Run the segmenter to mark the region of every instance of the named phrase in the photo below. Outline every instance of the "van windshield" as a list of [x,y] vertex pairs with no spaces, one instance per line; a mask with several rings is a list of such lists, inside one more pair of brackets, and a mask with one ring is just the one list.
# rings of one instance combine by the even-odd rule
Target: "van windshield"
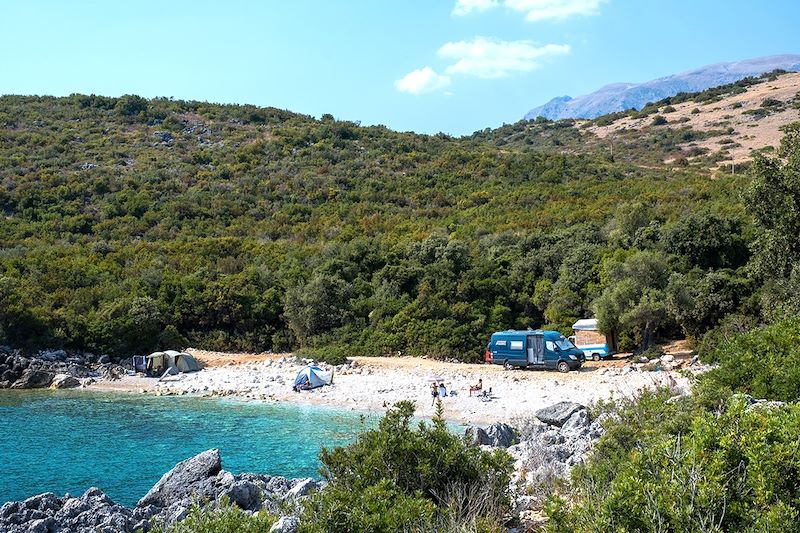
[[556,345],[562,350],[569,350],[575,348],[575,346],[572,342],[567,339],[562,339],[557,341],[556,340]]

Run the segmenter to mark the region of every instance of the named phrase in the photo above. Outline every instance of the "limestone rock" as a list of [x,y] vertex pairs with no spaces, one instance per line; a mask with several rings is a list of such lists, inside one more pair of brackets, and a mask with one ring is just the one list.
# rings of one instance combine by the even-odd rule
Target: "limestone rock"
[[50,386],[56,389],[63,389],[79,387],[81,383],[78,379],[74,377],[67,374],[57,374],[54,378]]
[[312,490],[316,490],[318,486],[317,482],[310,478],[306,478],[298,481],[286,494],[285,498],[297,498],[307,496]]
[[44,388],[49,387],[55,377],[54,373],[42,370],[27,368],[18,380],[11,385],[11,389],[21,389]]
[[507,424],[501,423],[496,423],[484,429],[479,427],[475,429],[475,443],[479,445],[486,445],[494,447],[507,448],[512,445],[517,441],[517,435],[515,430]]
[[270,528],[270,533],[296,533],[299,527],[300,522],[298,517],[293,516],[283,516]]
[[220,497],[227,497],[232,503],[245,510],[257,510],[261,503],[260,499],[262,492],[254,482],[247,480],[240,480],[234,482],[231,486],[220,493]]
[[168,507],[175,502],[192,495],[194,485],[220,473],[221,469],[221,459],[218,449],[211,449],[179,463],[162,477],[138,503],[138,507],[149,505],[154,505],[158,507]]
[[573,414],[582,409],[587,409],[583,405],[573,402],[563,401],[548,407],[541,409],[536,412],[536,416],[540,421],[553,426],[561,427]]

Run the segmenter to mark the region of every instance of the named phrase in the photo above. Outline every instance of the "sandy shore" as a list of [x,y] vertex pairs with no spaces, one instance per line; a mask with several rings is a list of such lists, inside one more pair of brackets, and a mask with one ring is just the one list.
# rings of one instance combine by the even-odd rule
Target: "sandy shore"
[[[562,374],[554,371],[532,370],[504,370],[498,365],[451,363],[411,357],[389,358],[351,357],[352,365],[335,371],[333,386],[295,393],[291,389],[295,376],[304,364],[288,354],[281,355],[227,354],[190,350],[206,367],[198,372],[168,377],[162,380],[129,375],[114,381],[100,381],[89,386],[87,390],[145,393],[164,395],[193,395],[209,397],[229,396],[246,400],[288,402],[381,412],[400,400],[416,401],[418,415],[425,417],[433,415],[429,378],[442,377],[450,394],[443,399],[446,419],[467,424],[483,424],[510,420],[522,416],[531,416],[538,409],[566,399],[586,404],[604,399],[634,396],[640,389],[664,386],[688,389],[688,378],[676,371],[645,372],[626,361],[588,362],[581,370]],[[469,396],[469,389],[481,377],[485,390],[492,389],[491,396]]]

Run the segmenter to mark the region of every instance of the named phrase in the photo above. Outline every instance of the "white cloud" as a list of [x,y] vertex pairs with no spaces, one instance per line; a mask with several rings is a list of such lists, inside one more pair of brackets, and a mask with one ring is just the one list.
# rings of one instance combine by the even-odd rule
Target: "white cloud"
[[398,91],[417,95],[445,88],[451,84],[451,77],[437,74],[430,66],[425,67],[412,71],[399,80],[395,81],[395,86]]
[[607,0],[505,0],[504,5],[513,10],[520,12],[524,12],[526,20],[533,22],[544,20],[562,20],[574,16],[584,16],[595,15],[599,13],[599,5]]
[[468,15],[473,12],[483,12],[498,6],[499,4],[499,0],[456,0],[456,3],[453,9],[452,14],[455,16],[463,16]]
[[516,72],[527,72],[538,68],[541,60],[551,56],[564,55],[570,52],[569,45],[550,44],[539,46],[529,41],[504,41],[494,40],[482,37],[477,37],[470,41],[447,42],[438,51],[438,56],[455,61],[445,69],[445,73],[450,75],[457,74],[472,76],[487,79],[504,77]]

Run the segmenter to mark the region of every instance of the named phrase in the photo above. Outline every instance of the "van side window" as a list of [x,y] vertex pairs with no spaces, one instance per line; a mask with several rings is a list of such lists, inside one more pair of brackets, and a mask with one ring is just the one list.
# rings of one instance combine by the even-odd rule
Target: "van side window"
[[516,341],[512,340],[510,343],[510,349],[515,350],[522,350],[523,348],[523,341]]
[[546,341],[545,346],[548,351],[555,351],[555,343],[552,341]]
[[495,344],[495,345],[499,347],[502,346],[506,346],[506,341],[504,340],[497,340]]

